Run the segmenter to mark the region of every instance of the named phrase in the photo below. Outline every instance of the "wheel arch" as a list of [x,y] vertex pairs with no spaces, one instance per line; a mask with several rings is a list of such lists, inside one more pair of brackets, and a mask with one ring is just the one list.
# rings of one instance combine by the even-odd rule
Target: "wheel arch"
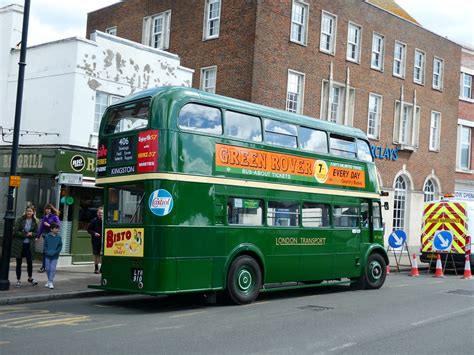
[[389,266],[389,259],[386,250],[381,246],[377,244],[371,244],[367,249],[367,250],[364,255],[364,259],[363,261],[364,269],[361,271],[364,272],[367,266],[367,261],[370,255],[373,254],[380,254],[383,258],[387,266],[388,264]]
[[259,266],[261,270],[262,280],[263,285],[265,278],[265,261],[264,256],[260,249],[254,245],[247,243],[243,243],[235,247],[229,254],[227,258],[223,272],[223,284],[227,289],[227,280],[229,269],[235,259],[240,256],[245,255],[249,256],[255,259]]

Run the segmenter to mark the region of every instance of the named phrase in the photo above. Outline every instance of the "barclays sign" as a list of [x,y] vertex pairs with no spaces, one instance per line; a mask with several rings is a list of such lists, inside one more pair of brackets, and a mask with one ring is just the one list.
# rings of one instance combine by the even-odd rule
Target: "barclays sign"
[[385,147],[381,146],[370,145],[371,153],[374,159],[389,160],[394,161],[398,160],[398,149],[396,148],[390,148],[386,145]]

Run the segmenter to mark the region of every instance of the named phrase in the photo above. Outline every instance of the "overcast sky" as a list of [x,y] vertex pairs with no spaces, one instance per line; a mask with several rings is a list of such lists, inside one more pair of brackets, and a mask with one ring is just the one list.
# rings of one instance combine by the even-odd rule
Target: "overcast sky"
[[[87,13],[120,1],[114,0],[31,0],[31,9],[29,31],[28,45],[32,45],[73,36],[85,37],[85,33]],[[424,27],[440,35],[462,44],[474,47],[474,0],[395,0]],[[25,4],[23,0],[0,0],[0,7],[13,3]]]

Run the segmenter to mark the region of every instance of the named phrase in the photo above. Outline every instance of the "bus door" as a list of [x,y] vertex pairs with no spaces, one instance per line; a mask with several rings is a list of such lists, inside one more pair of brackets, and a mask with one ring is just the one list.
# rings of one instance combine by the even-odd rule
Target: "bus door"
[[267,221],[268,227],[267,242],[266,261],[268,271],[266,275],[267,282],[284,282],[297,280],[301,272],[300,262],[301,246],[298,236],[300,215],[299,214],[299,203],[291,201],[268,201],[267,210]]
[[382,221],[381,210],[381,203],[378,201],[372,201],[371,203],[370,228],[370,243],[377,243],[383,246],[384,244],[384,230]]
[[301,264],[300,277],[299,281],[316,281],[331,278],[333,271],[333,267],[334,259],[332,249],[332,230],[330,222],[330,215],[331,211],[330,204],[322,202],[303,202],[302,207],[302,228],[300,233],[301,255]]
[[362,230],[360,226],[360,205],[344,204],[345,203],[337,204],[333,204],[333,224],[334,228],[332,237],[333,241],[334,263],[334,269],[333,277],[335,278],[356,276],[360,261],[360,246]]

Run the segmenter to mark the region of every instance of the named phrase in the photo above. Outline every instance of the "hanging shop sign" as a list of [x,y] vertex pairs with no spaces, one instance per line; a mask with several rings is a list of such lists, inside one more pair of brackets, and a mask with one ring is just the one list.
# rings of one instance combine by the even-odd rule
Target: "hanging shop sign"
[[83,175],[82,174],[70,173],[60,173],[58,178],[58,182],[63,185],[73,185],[82,186],[83,179]]

